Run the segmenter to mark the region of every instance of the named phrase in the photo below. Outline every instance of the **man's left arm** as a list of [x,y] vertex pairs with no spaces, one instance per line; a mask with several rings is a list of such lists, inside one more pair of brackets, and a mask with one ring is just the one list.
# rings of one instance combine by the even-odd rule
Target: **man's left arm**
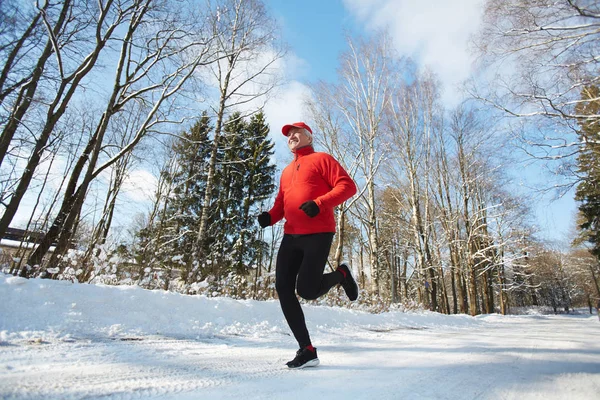
[[327,193],[318,197],[314,200],[319,208],[333,208],[337,206],[352,197],[358,191],[355,183],[339,162],[329,155],[324,155],[321,166],[323,177],[332,189]]

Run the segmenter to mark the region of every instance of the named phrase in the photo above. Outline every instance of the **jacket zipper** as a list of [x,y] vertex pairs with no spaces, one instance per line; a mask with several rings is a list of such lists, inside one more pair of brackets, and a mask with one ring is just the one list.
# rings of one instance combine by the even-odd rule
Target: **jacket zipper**
[[294,168],[292,172],[292,186],[296,186],[295,185],[296,172],[298,171],[300,165],[298,159],[299,161],[299,155],[297,154],[295,154],[294,164]]

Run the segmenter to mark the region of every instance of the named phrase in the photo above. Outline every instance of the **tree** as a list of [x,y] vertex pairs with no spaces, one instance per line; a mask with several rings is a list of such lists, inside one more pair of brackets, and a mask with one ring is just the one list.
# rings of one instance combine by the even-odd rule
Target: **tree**
[[211,202],[214,213],[210,219],[209,232],[210,251],[206,255],[211,261],[212,275],[219,278],[223,275],[222,271],[229,272],[240,256],[239,252],[242,245],[239,241],[241,225],[244,178],[245,157],[244,150],[245,122],[239,112],[234,112],[226,122],[220,139],[213,195]]
[[178,257],[177,266],[181,271],[181,275],[185,278],[198,262],[198,255],[195,251],[195,228],[200,220],[203,207],[204,194],[206,190],[207,164],[212,144],[209,136],[213,128],[209,116],[205,111],[197,122],[188,130],[180,134],[173,145],[172,157],[177,167],[166,177],[170,182],[172,189],[167,195],[168,199],[165,218],[165,227],[156,239],[158,243],[167,248],[170,255],[163,259],[163,263],[170,264],[173,257]]
[[[109,170],[108,189],[106,193],[102,211],[98,221],[93,228],[89,245],[81,262],[82,266],[86,266],[93,255],[97,256],[107,241],[112,224],[118,197],[135,161],[139,160],[139,157],[132,151],[119,159]],[[115,149],[119,149],[126,145],[132,138],[139,123],[139,118],[143,117],[143,113],[141,113],[139,107],[135,107],[113,119],[111,132],[113,137],[109,139],[104,151],[106,152],[109,159],[114,153]],[[139,149],[140,153],[145,149]]]
[[[590,252],[600,260],[600,120],[593,118],[580,119],[580,127],[579,136],[581,144],[581,149],[577,157],[578,167],[578,173],[581,180],[576,189],[575,199],[580,202],[579,208],[582,218],[580,225],[582,234],[591,245]],[[600,113],[600,90],[598,86],[589,86],[582,91],[582,97],[588,101],[577,105],[578,114],[592,116]]]
[[[59,242],[48,264],[54,264],[66,250],[90,184],[98,175],[129,153],[148,133],[160,128],[162,124],[178,122],[168,116],[174,112],[174,101],[167,102],[168,98],[174,100],[185,84],[196,72],[199,66],[215,62],[210,52],[211,37],[203,35],[204,31],[191,13],[188,19],[182,18],[180,13],[173,12],[173,4],[156,2],[152,0],[136,0],[131,6],[133,10],[126,20],[120,52],[115,64],[114,82],[105,105],[105,109],[89,139],[85,148],[72,172],[60,210],[52,225],[40,244],[29,258],[28,264],[38,265],[54,239]],[[140,102],[143,106],[145,114],[136,128],[131,140],[110,158],[101,162],[100,156],[110,120],[132,102]],[[193,36],[189,33],[192,29],[197,30]]]
[[508,115],[523,119],[526,124],[524,136],[526,150],[537,157],[552,159],[562,156],[568,156],[579,151],[579,144],[572,139],[581,117],[599,120],[600,114],[581,115],[578,109],[595,100],[579,96],[584,88],[598,85],[600,78],[600,6],[596,1],[584,0],[486,0],[483,24],[477,42],[477,48],[482,56],[481,61],[486,70],[483,76],[493,78],[488,88],[478,82],[472,89],[472,95],[492,105]]
[[[88,13],[74,12],[78,16],[70,20],[69,17],[75,7],[71,0],[67,0],[61,3],[44,2],[44,6],[29,14],[25,13],[21,14],[16,4],[2,2],[3,14],[15,15],[2,21],[15,21],[11,29],[2,29],[8,31],[1,38],[8,38],[16,31],[21,35],[2,42],[1,54],[6,56],[0,77],[0,104],[4,105],[5,101],[11,100],[6,108],[11,109],[6,116],[2,115],[3,128],[0,137],[0,166],[2,165],[12,140],[33,103],[40,84],[48,74],[45,70],[49,60],[59,49],[71,44],[71,38],[77,34],[80,17]],[[106,44],[105,38],[98,37],[97,46],[84,60],[84,64],[71,73],[62,69],[62,60],[58,56],[57,61],[61,67],[60,74],[61,83],[51,104],[48,112],[51,122],[61,113],[60,109],[56,115],[55,110],[63,95],[66,95],[64,100],[68,101],[74,92],[67,89],[73,81],[77,82],[87,74],[95,61],[94,55]],[[100,11],[99,20],[104,21],[108,8]],[[38,142],[46,143],[47,139],[44,134],[47,130],[38,137]],[[35,42],[45,40],[45,46],[40,50]],[[113,30],[109,28],[106,32],[110,38]],[[45,35],[41,34],[41,25],[45,27]],[[5,231],[0,221],[0,234]],[[16,97],[10,95],[18,91]],[[30,161],[34,168],[38,165]]]
[[[319,104],[313,106],[313,112],[319,113],[317,121],[333,121],[328,126],[320,122],[329,131],[328,136],[335,139],[340,145],[338,150],[342,163],[348,167],[359,187],[359,191],[354,204],[354,214],[364,228],[367,238],[367,251],[374,293],[378,293],[380,287],[379,276],[382,257],[379,247],[376,176],[387,154],[383,139],[383,118],[399,74],[398,63],[394,57],[390,38],[384,33],[378,33],[369,40],[354,40],[348,37],[348,49],[341,57],[341,65],[339,71],[339,84],[331,85],[322,85],[319,89]],[[325,110],[334,108],[339,118],[334,114],[332,119]],[[343,219],[339,221],[338,228],[344,226]]]
[[[39,61],[45,63],[53,51],[57,62],[55,74],[59,82],[55,92],[48,102],[45,118],[41,121],[41,128],[19,182],[0,220],[0,235],[5,232],[17,211],[18,207],[26,192],[57,124],[66,111],[68,106],[85,77],[92,71],[100,55],[119,26],[130,21],[129,35],[132,27],[139,27],[141,17],[148,11],[150,0],[133,0],[128,4],[123,4],[119,8],[111,0],[99,5],[98,16],[93,15],[93,9],[85,9],[79,10],[68,1],[64,2],[55,26],[48,31],[48,44]],[[23,118],[28,111],[34,93],[28,89],[22,102],[17,101],[13,109],[9,121],[4,128],[0,142],[11,141]],[[76,47],[79,42],[74,40],[74,49],[65,45],[80,33],[80,23],[85,27],[89,27],[87,33],[93,35],[89,49]],[[47,248],[43,240],[33,261],[38,265]],[[36,91],[39,82],[39,75],[36,80],[32,78],[30,90]],[[56,36],[60,33],[64,36],[66,43],[57,43]],[[71,12],[76,12],[77,18],[66,19]],[[70,23],[70,29],[63,29],[64,23]],[[41,75],[44,66],[38,66]],[[0,148],[0,156],[4,148],[3,144]]]
[[[595,168],[597,156],[599,114],[598,101],[600,73],[600,5],[594,0],[509,0],[487,0],[485,4],[484,21],[477,43],[486,78],[493,77],[489,85],[475,83],[470,90],[475,97],[497,108],[506,116],[515,117],[509,120],[509,128],[520,135],[522,148],[531,156],[555,164],[557,173],[568,176],[569,181],[561,186],[563,193],[577,183],[576,200],[580,201],[582,235],[592,244],[592,251],[599,255],[596,247],[600,237],[596,221],[598,217]],[[575,154],[578,162],[572,162]]]
[[163,161],[158,172],[158,180],[148,215],[137,215],[132,226],[132,235],[134,239],[130,253],[136,261],[138,266],[136,281],[137,285],[147,285],[152,281],[151,270],[161,269],[169,275],[171,271],[170,264],[165,262],[168,256],[173,257],[171,242],[164,240],[168,236],[169,221],[167,212],[170,202],[173,186],[172,176],[177,172],[176,158],[173,154],[173,146],[170,144],[166,146],[167,151],[163,155]]
[[386,256],[385,258],[390,270],[390,294],[392,303],[398,303],[402,297],[408,301],[408,272],[409,256],[413,254],[414,249],[412,245],[411,218],[410,210],[406,206],[407,202],[405,198],[409,188],[388,186],[383,192],[381,201],[382,205],[380,218],[381,247]]
[[[243,133],[244,142],[240,151],[243,162],[242,165],[243,183],[241,201],[241,210],[237,251],[235,262],[236,271],[244,271],[244,266],[250,266],[256,263],[257,256],[265,244],[259,237],[254,217],[261,210],[257,208],[275,192],[274,176],[276,167],[272,162],[274,144],[269,137],[269,127],[266,123],[264,114],[260,112],[252,116],[247,124]],[[260,263],[255,266],[260,269]]]
[[225,124],[221,139],[213,195],[211,202],[214,214],[209,220],[209,239],[204,253],[211,262],[201,276],[211,274],[219,282],[224,275],[231,274],[240,277],[245,276],[256,261],[256,253],[264,244],[259,238],[254,216],[258,213],[257,206],[271,195],[275,188],[273,180],[275,166],[270,163],[274,145],[268,137],[269,128],[266,124],[262,113],[255,114],[248,122],[238,113],[233,113]]
[[574,274],[577,270],[567,263],[567,257],[563,253],[546,249],[537,249],[536,253],[529,261],[533,274],[532,280],[535,284],[536,300],[540,306],[551,306],[555,314],[560,310],[568,313],[572,307],[574,298],[582,288],[578,288],[575,284],[575,278]]
[[[275,187],[273,180],[274,166],[271,161],[274,146],[269,137],[269,129],[261,112],[246,120],[238,113],[233,113],[226,123],[218,154],[215,185],[210,202],[211,215],[208,220],[209,238],[204,242],[206,247],[198,252],[196,240],[196,230],[203,213],[210,155],[213,147],[211,136],[214,128],[206,111],[188,131],[182,132],[173,143],[171,156],[174,167],[167,169],[163,174],[170,187],[169,193],[162,193],[164,204],[164,217],[159,219],[160,223],[148,224],[138,231],[139,247],[155,242],[155,267],[180,270],[183,283],[189,285],[209,279],[214,290],[220,290],[225,277],[246,278],[250,269],[256,265],[258,255],[266,245],[259,236],[255,221],[258,205],[273,194]],[[195,281],[189,281],[191,270],[197,270]],[[240,294],[243,288],[230,288]]]
[[[43,32],[42,22],[48,23],[47,18],[42,18],[44,14],[57,5],[46,2],[40,7],[31,8],[21,2],[12,0],[5,0],[0,3],[0,59],[4,61],[0,75],[0,105],[4,104],[5,100],[11,96],[30,80],[33,78],[34,74],[39,73],[35,68],[30,68],[35,59],[29,54],[38,52]],[[4,115],[0,113],[0,122],[5,123]],[[0,149],[0,159],[2,161],[4,152]]]
[[[218,155],[221,138],[228,112],[232,109],[263,100],[277,83],[278,77],[272,68],[274,63],[283,56],[284,51],[276,47],[277,40],[274,21],[267,15],[264,4],[257,0],[223,0],[219,10],[219,18],[212,20],[212,33],[215,37],[214,48],[218,61],[211,68],[212,82],[218,90],[219,97],[213,109],[215,117],[215,127],[213,137],[213,145],[209,161],[206,190],[201,220],[197,228],[196,246],[199,252],[203,251],[208,235],[209,221],[211,214],[211,201],[214,189]],[[190,282],[195,280],[203,260],[203,256],[189,278]]]
[[419,300],[430,305],[433,310],[437,310],[437,281],[433,250],[431,244],[433,226],[432,221],[430,194],[428,187],[433,152],[432,145],[437,122],[440,117],[440,108],[437,104],[437,86],[432,76],[414,74],[411,84],[406,84],[395,92],[389,110],[387,122],[390,143],[396,155],[394,162],[390,166],[393,176],[405,176],[407,193],[405,197],[411,220],[410,226],[413,237],[412,244],[416,253],[418,288]]
[[590,301],[593,299],[598,300],[600,299],[600,265],[597,260],[598,259],[586,249],[581,249],[575,248],[569,253],[567,265],[575,270],[573,274],[584,292],[586,298]]

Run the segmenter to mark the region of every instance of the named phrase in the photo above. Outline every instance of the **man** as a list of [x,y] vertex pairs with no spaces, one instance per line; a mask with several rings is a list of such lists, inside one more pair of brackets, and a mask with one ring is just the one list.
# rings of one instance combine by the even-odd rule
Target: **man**
[[282,310],[289,326],[300,347],[295,358],[287,363],[288,368],[301,368],[319,365],[316,348],[312,346],[302,309],[296,294],[308,300],[316,299],[325,294],[335,285],[341,284],[350,300],[355,301],[358,296],[358,287],[347,266],[343,263],[334,272],[323,274],[335,232],[334,208],[356,194],[356,185],[340,164],[329,154],[313,151],[312,129],[302,121],[283,126],[282,132],[287,138],[289,148],[294,155],[294,159],[282,172],[279,190],[272,210],[259,214],[258,221],[262,228],[272,225],[285,218],[284,235],[279,250],[276,263],[276,288]]

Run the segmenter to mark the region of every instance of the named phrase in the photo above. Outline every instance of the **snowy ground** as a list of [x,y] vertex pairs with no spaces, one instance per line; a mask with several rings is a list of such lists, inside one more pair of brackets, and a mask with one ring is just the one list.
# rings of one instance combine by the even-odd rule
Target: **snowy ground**
[[312,306],[305,309],[314,344],[319,348],[320,367],[302,370],[289,370],[283,364],[293,356],[297,346],[289,333],[276,302],[239,301],[143,290],[137,287],[115,287],[73,284],[46,280],[28,280],[0,275],[0,399],[83,398],[129,399],[134,398],[195,399],[598,399],[600,391],[600,323],[596,315],[542,316],[447,316],[431,313],[390,313],[374,315],[354,310]]

